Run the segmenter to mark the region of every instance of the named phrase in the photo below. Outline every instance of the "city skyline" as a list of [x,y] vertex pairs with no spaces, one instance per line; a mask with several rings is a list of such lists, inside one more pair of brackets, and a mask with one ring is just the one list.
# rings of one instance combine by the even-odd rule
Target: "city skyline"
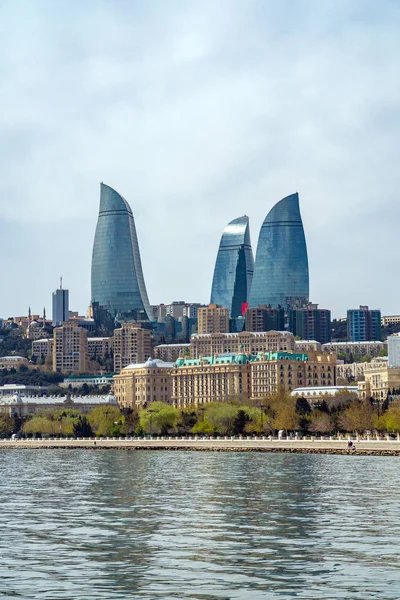
[[113,2],[53,4],[39,0],[33,4],[23,0],[2,5],[3,34],[0,41],[4,88],[2,96],[2,165],[0,227],[0,252],[11,259],[3,275],[0,315],[26,314],[29,303],[35,313],[50,307],[51,295],[61,273],[70,292],[71,309],[84,313],[90,300],[90,262],[98,203],[97,182],[105,180],[130,199],[137,223],[147,290],[153,304],[184,298],[188,302],[208,303],[216,250],[222,227],[236,215],[248,214],[254,236],[275,199],[299,189],[307,232],[312,301],[331,309],[333,316],[345,316],[347,308],[362,304],[381,309],[383,314],[399,314],[397,299],[400,284],[390,276],[397,268],[397,251],[386,240],[397,239],[398,191],[397,142],[400,132],[398,104],[398,68],[400,11],[398,3],[355,0],[351,3],[290,2],[268,3],[210,2],[130,3]]

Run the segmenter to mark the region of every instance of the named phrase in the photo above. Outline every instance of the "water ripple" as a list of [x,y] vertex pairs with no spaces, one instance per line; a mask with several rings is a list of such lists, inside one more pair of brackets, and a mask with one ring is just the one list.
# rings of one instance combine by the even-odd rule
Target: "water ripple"
[[80,451],[81,450],[5,450],[0,452],[1,493],[0,596],[6,598],[69,600],[159,599],[234,600],[296,599],[397,600],[400,596],[400,505],[398,499],[400,476],[397,457],[382,457],[193,452]]

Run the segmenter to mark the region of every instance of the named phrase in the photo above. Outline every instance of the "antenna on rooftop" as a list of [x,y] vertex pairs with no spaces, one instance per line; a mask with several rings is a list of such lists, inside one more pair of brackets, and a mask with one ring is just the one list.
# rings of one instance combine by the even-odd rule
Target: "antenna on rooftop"
[[60,278],[60,289],[62,289],[62,275]]

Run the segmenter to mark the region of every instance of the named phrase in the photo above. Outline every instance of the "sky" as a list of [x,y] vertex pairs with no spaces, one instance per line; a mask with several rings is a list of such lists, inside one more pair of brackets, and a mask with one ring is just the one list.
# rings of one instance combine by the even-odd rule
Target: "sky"
[[90,301],[91,252],[98,213],[101,180],[125,196],[134,213],[148,295],[152,305],[176,300],[209,303],[214,266],[222,229],[231,219],[248,214],[254,254],[262,221],[277,200],[298,191],[309,255],[311,301],[331,310],[334,317],[344,316],[347,309],[366,304],[387,314],[400,314],[399,244],[400,34],[400,0],[171,0],[0,0],[0,241],[1,262],[0,313],[2,317],[26,315],[30,304],[33,313],[51,312],[51,293],[58,285],[60,275],[70,292],[70,309],[85,313]]

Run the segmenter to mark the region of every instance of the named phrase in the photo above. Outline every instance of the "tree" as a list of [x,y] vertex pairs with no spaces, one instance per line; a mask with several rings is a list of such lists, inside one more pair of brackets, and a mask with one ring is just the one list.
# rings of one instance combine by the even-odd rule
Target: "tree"
[[233,434],[238,435],[242,435],[245,431],[246,427],[250,420],[250,418],[246,411],[242,409],[239,409],[234,420],[233,429]]
[[139,413],[139,425],[145,433],[152,434],[166,435],[175,431],[180,417],[179,411],[171,405],[161,402],[152,402],[146,409],[142,409]]
[[356,431],[360,433],[373,428],[374,424],[373,420],[374,414],[374,410],[370,402],[356,400],[351,403],[338,418],[338,422],[341,428],[348,432]]
[[396,400],[380,418],[378,424],[380,425],[379,429],[386,429],[387,431],[396,433],[400,432],[400,402]]
[[93,431],[97,437],[119,435],[120,429],[123,422],[120,410],[117,406],[109,405],[101,405],[91,410],[88,415],[88,421]]
[[139,416],[138,412],[136,408],[132,409],[133,408],[126,408],[122,410],[123,422],[121,428],[121,434],[125,435],[129,435],[134,434],[139,423]]
[[311,420],[309,426],[309,430],[316,433],[326,434],[331,432],[334,428],[334,421],[331,415],[325,411],[322,411],[317,409],[312,412],[311,416]]
[[5,414],[1,414],[0,417],[0,436],[3,437],[9,437],[15,430],[15,422],[13,418],[9,415]]
[[196,424],[198,420],[198,416],[195,411],[186,410],[182,410],[180,419],[178,423],[178,430],[180,434],[187,434],[191,433],[193,428]]
[[208,405],[205,412],[205,420],[211,427],[215,434],[224,435],[232,435],[234,431],[234,428],[239,408],[230,404],[220,403],[213,403]]

